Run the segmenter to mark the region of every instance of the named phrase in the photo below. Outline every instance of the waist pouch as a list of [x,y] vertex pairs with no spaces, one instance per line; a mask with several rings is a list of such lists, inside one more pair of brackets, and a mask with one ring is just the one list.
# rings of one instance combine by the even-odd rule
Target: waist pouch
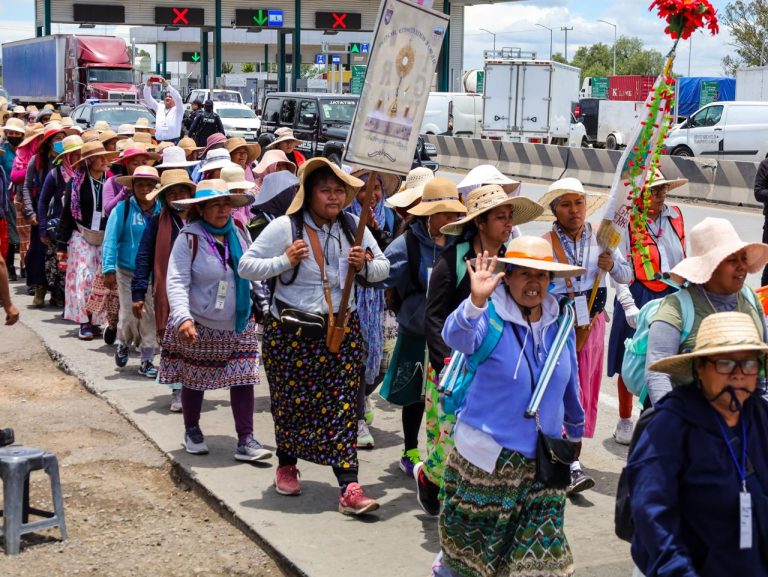
[[570,464],[576,460],[576,453],[574,443],[566,439],[546,436],[542,431],[538,431],[538,436],[536,454],[536,479],[546,487],[558,489],[564,489],[570,484]]
[[311,339],[323,339],[326,335],[326,329],[328,321],[327,315],[317,313],[313,313],[291,307],[278,299],[274,299],[279,315],[278,317],[283,329],[298,337],[305,337]]

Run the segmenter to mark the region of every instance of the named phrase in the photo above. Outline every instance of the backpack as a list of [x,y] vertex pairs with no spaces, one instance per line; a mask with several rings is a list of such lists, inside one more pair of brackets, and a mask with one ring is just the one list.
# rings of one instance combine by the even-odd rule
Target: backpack
[[488,304],[488,312],[489,316],[488,329],[477,351],[468,356],[457,351],[453,352],[451,360],[439,382],[438,389],[444,413],[448,415],[455,415],[463,405],[469,389],[476,373],[478,366],[488,358],[498,344],[502,334],[504,323],[495,310],[493,303],[489,299]]

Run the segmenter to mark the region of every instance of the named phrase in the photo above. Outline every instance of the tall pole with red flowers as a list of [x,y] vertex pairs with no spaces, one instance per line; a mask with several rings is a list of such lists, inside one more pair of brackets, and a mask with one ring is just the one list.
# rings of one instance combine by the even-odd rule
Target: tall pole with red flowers
[[[679,39],[688,39],[695,30],[706,27],[713,36],[719,32],[715,10],[708,0],[655,0],[648,10],[656,10],[660,18],[668,23],[665,31],[674,41],[663,68],[645,102],[646,113],[634,129],[619,163],[611,186],[611,196],[597,235],[598,242],[603,249],[612,250],[617,247],[623,234],[629,231],[642,231],[646,228],[650,203],[650,191],[666,137],[673,120],[671,113],[674,102],[674,79],[670,76]],[[639,242],[630,250],[640,252],[648,279],[654,277],[648,247]],[[594,285],[589,304],[590,309],[601,281],[601,274]],[[634,238],[643,239],[646,235],[638,234]]]

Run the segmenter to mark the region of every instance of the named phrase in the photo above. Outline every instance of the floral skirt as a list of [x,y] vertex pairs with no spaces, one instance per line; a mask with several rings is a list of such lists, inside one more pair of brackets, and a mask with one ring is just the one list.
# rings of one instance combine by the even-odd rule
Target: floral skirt
[[[73,321],[80,324],[89,322],[89,311],[85,307],[94,285],[94,280],[101,267],[102,247],[89,244],[78,231],[74,231],[68,245],[68,251],[67,268],[65,282],[65,298],[64,319]],[[100,319],[94,317],[91,321],[95,324],[100,323]]]
[[164,332],[159,370],[159,383],[167,385],[179,384],[190,389],[204,391],[247,385],[259,385],[259,353],[255,322],[252,316],[243,332],[214,329],[195,323],[198,338],[193,344],[183,342],[170,319]]
[[272,316],[268,317],[262,339],[264,364],[270,387],[271,406],[278,449],[296,458],[320,464],[346,468],[357,468],[357,397],[362,378],[362,369],[367,353],[358,317],[352,313],[340,351],[334,354],[327,349],[324,335],[317,339],[294,335]]
[[113,289],[108,289],[104,283],[104,276],[101,271],[101,262],[94,280],[93,287],[86,304],[87,310],[96,318],[102,319],[105,318],[109,326],[116,327],[118,323],[119,311],[119,292],[117,288]]
[[56,242],[51,242],[47,247],[45,265],[45,275],[48,288],[53,295],[64,295],[64,273],[59,267],[59,261],[57,255]]

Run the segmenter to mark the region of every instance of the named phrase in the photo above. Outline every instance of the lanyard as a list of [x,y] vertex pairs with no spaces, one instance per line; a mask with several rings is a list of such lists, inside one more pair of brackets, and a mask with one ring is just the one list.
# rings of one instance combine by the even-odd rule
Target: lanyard
[[93,201],[93,212],[99,212],[98,207],[101,199],[101,195],[104,175],[98,180],[94,180],[89,173],[89,178],[90,182]]
[[739,461],[728,437],[726,429],[720,417],[716,414],[717,421],[720,427],[721,433],[734,463],[741,480],[743,492],[747,492],[746,482],[747,464],[747,454],[746,450],[747,444],[747,436],[744,416],[742,415],[740,420],[741,424],[742,438],[742,453],[741,464]]
[[229,251],[228,242],[225,236],[224,243],[225,254],[223,258],[216,245],[216,242],[212,236],[208,231],[204,229],[204,234],[210,246],[213,254],[222,262],[225,272],[227,268],[227,264],[229,260]]
[[[562,228],[559,224],[555,224],[555,229],[559,237],[569,259],[573,265],[583,268],[584,257],[586,249],[586,242],[589,229],[587,228],[589,225],[585,223],[579,243],[579,252],[575,253],[577,246],[577,241],[573,240],[573,250],[571,249],[570,240],[564,232]],[[575,277],[578,283],[581,279],[581,275]]]

